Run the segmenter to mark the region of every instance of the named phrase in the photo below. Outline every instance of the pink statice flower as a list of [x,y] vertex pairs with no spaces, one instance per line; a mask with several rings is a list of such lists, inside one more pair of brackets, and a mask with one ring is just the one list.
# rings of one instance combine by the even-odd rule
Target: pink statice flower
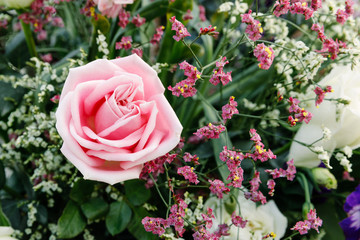
[[234,211],[231,216],[232,223],[237,227],[241,228],[245,228],[246,225],[248,221],[243,219],[241,216],[236,215],[236,212]]
[[134,50],[133,48],[131,52],[134,54],[136,54],[140,57],[144,56],[143,55],[143,49],[141,48],[134,48]]
[[316,101],[315,105],[317,106],[320,105],[323,101],[326,95],[326,93],[333,92],[333,90],[331,86],[326,86],[325,89],[321,88],[322,87],[317,86],[314,91],[316,95]]
[[190,79],[195,81],[201,77],[201,72],[198,71],[197,67],[195,67],[187,62],[188,61],[184,61],[179,64],[180,68],[180,69],[184,70],[184,75],[188,77]]
[[338,9],[336,13],[336,21],[342,25],[345,23],[349,16],[344,10],[340,9]]
[[48,62],[49,63],[53,61],[53,58],[51,53],[49,53],[47,54],[41,55],[40,57],[44,62]]
[[273,14],[278,17],[281,15],[286,14],[287,14],[290,9],[290,0],[278,0],[275,2]]
[[212,209],[208,207],[205,215],[203,212],[201,215],[203,219],[203,220],[205,223],[206,228],[209,229],[212,227],[213,223],[212,219],[216,218],[215,217],[213,213],[213,210]]
[[131,22],[137,27],[139,27],[143,25],[146,21],[146,19],[142,17],[138,14],[135,16],[134,16]]
[[199,157],[196,156],[198,155],[191,155],[190,153],[186,152],[185,151],[183,158],[185,162],[191,162],[195,165],[199,165],[200,163],[198,162],[199,158]]
[[149,188],[153,187],[155,183],[153,181],[149,174],[151,173],[155,181],[156,181],[159,175],[165,172],[164,164],[166,163],[170,164],[177,156],[177,154],[170,154],[168,153],[163,156],[157,158],[151,161],[145,163],[141,171],[139,178],[146,181],[145,185],[148,189]]
[[210,188],[211,193],[215,194],[219,199],[222,199],[224,193],[228,193],[230,190],[229,188],[225,187],[225,184],[220,180],[216,179],[214,180],[208,180],[210,184]]
[[166,220],[161,218],[156,218],[150,217],[146,216],[148,217],[143,218],[141,222],[144,226],[145,230],[148,232],[153,232],[151,233],[156,234],[159,236],[163,235],[165,233],[165,229],[169,227]]
[[322,0],[312,0],[311,3],[311,8],[315,11],[316,11],[321,8],[322,8]]
[[254,50],[254,55],[260,63],[258,65],[260,68],[266,70],[270,68],[274,59],[274,51],[271,47],[267,47],[264,43],[261,43],[256,46]]
[[261,26],[261,23],[257,20],[256,20],[251,16],[252,10],[249,10],[249,12],[241,15],[242,19],[242,22],[248,24],[245,31],[248,35],[251,40],[256,41],[262,37],[263,29]]
[[313,24],[311,28],[311,30],[316,31],[318,33],[318,37],[317,38],[321,40],[323,43],[326,39],[326,37],[324,33],[324,29],[323,25],[321,28],[318,24]]
[[183,166],[185,167],[180,167],[177,171],[178,174],[181,175],[191,183],[198,184],[199,182],[197,178],[197,176],[195,172],[194,173],[194,168],[189,166]]
[[159,44],[160,41],[163,35],[165,27],[163,26],[159,26],[161,27],[156,28],[155,33],[150,41],[150,43],[154,45]]
[[119,20],[118,24],[121,28],[125,28],[129,22],[130,14],[130,12],[125,10],[126,9],[121,9],[119,12],[118,18]]
[[197,91],[195,87],[196,81],[201,77],[201,73],[197,70],[198,69],[185,61],[183,61],[183,62],[179,64],[180,68],[180,69],[184,70],[184,75],[188,78],[178,83],[173,87],[169,86],[168,89],[173,92],[171,93],[174,95],[178,97],[181,95],[185,98],[194,96],[195,95]]
[[288,100],[288,101],[290,104],[289,113],[291,113],[294,115],[288,117],[288,120],[291,126],[295,126],[297,122],[301,122],[304,121],[305,123],[309,123],[312,117],[312,114],[303,108],[300,108],[298,104],[301,102],[298,99],[290,97]]
[[222,57],[220,61],[216,62],[216,67],[218,67],[213,70],[213,74],[209,80],[209,82],[216,86],[218,84],[221,82],[224,85],[228,84],[231,80],[232,82],[231,72],[224,72],[224,66],[230,62],[226,60],[226,57]]
[[119,50],[120,49],[124,49],[126,50],[131,48],[132,46],[132,37],[130,36],[124,36],[122,37],[120,42],[116,42],[116,44],[115,48]]
[[176,84],[174,87],[170,86],[168,86],[168,88],[172,93],[174,95],[178,97],[181,95],[185,98],[194,96],[196,94],[197,90],[195,87],[195,81],[194,81],[190,79],[186,79],[182,81],[177,83]]
[[353,9],[354,2],[351,0],[346,0],[345,3],[345,12],[350,16],[354,14],[354,7]]
[[226,224],[219,224],[218,227],[218,229],[213,233],[217,236],[215,237],[221,238],[223,236],[230,236],[229,230],[230,232],[230,227]]
[[222,117],[225,123],[226,123],[226,120],[231,119],[234,114],[238,114],[239,112],[237,108],[237,103],[234,96],[231,96],[229,99],[229,100],[228,104],[224,105],[222,108]]
[[216,125],[209,123],[208,125],[201,128],[197,130],[194,134],[200,138],[213,139],[219,138],[220,133],[224,132],[226,130],[225,128],[222,124]]
[[186,10],[188,11],[182,16],[184,17],[182,17],[184,21],[190,20],[194,18],[193,17],[192,13],[190,9]]
[[267,182],[267,185],[269,190],[268,194],[271,196],[272,196],[274,195],[275,187],[276,184],[274,180],[273,179],[269,179]]
[[188,36],[192,36],[190,34],[184,25],[173,16],[169,20],[172,24],[172,28],[170,29],[176,31],[176,35],[172,37],[177,41],[179,41],[183,39]]
[[199,7],[199,17],[202,22],[206,21],[206,17],[205,13],[206,15],[205,7],[202,5],[197,6]]
[[316,215],[316,211],[315,209],[311,209],[307,215],[307,220],[302,221],[298,221],[293,228],[289,228],[292,230],[298,231],[301,235],[307,234],[309,229],[314,229],[319,233],[318,227],[322,226],[322,220]]
[[200,29],[200,35],[208,35],[214,37],[216,39],[218,38],[219,32],[216,31],[216,26],[212,27],[212,25],[209,25],[209,27],[201,28]]
[[49,100],[52,102],[57,104],[58,102],[59,104],[60,96],[59,94],[54,96]]
[[306,20],[310,19],[313,15],[314,11],[312,8],[308,7],[308,6],[307,2],[303,2],[299,1],[294,3],[290,6],[290,12],[293,14],[300,14],[305,16],[305,20]]
[[274,159],[276,158],[276,154],[275,156],[270,149],[266,149],[265,150],[264,145],[261,141],[261,138],[259,134],[257,133],[255,129],[250,129],[249,133],[251,138],[249,139],[252,140],[254,143],[254,151],[249,153],[246,153],[245,157],[253,159],[255,161],[259,160],[262,162],[268,161],[270,159]]

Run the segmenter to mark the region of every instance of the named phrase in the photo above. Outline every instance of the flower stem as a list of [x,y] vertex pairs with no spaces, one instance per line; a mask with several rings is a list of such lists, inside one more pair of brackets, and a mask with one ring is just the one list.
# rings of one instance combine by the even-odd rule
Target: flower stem
[[21,20],[20,21],[21,25],[24,33],[27,46],[31,57],[37,57],[37,51],[36,53],[35,43],[31,29],[29,24],[27,24]]
[[149,175],[154,183],[154,184],[159,195],[166,207],[169,207],[162,195],[160,191],[156,182],[151,173]]

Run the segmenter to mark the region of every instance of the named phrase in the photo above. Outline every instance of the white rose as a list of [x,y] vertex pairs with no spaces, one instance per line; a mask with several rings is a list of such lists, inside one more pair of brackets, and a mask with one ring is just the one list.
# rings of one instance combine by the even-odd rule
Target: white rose
[[34,0],[0,0],[0,5],[4,5],[9,8],[12,8],[16,9],[29,7]]
[[11,238],[11,234],[13,234],[14,230],[10,227],[8,227],[0,226],[0,240],[18,240],[12,237]]
[[[307,124],[302,124],[294,139],[307,144],[311,144],[323,136],[323,127],[328,128],[331,132],[331,137],[326,141],[322,140],[316,143],[315,146],[322,146],[325,150],[331,154],[337,148],[343,148],[348,146],[354,149],[360,147],[360,129],[359,125],[360,121],[360,72],[358,68],[352,71],[350,66],[337,66],[322,80],[318,83],[321,87],[325,87],[329,84],[335,92],[327,94],[326,98],[336,99],[339,98],[350,100],[350,104],[346,105],[337,105],[335,101],[330,101],[324,100],[316,109],[314,101],[306,109],[313,114],[312,120]],[[295,165],[312,168],[318,166],[320,162],[317,155],[304,146],[294,141],[290,148],[289,158],[294,159]],[[315,98],[315,92],[310,96]]]
[[[267,203],[256,208],[256,203],[246,199],[241,191],[238,198],[242,218],[248,221],[245,228],[239,228],[233,225],[230,229],[229,236],[224,237],[225,240],[235,239],[242,240],[261,240],[267,234],[274,232],[277,240],[284,236],[287,226],[287,218],[281,213],[273,200],[271,200]],[[213,226],[209,231],[214,232],[218,229],[218,225],[225,223],[229,225],[231,224],[231,214],[226,211],[224,203],[226,201],[225,197],[221,202],[217,197],[211,197],[204,203],[204,209],[211,208],[214,210],[215,220],[213,220]],[[239,212],[239,207],[237,206],[235,212]]]

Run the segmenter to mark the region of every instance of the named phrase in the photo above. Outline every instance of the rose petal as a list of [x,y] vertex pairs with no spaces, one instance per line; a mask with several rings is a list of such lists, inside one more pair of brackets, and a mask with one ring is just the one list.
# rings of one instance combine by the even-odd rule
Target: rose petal
[[144,87],[145,100],[149,99],[150,97],[158,94],[162,94],[165,90],[160,80],[157,75],[156,71],[154,70],[136,54],[134,54],[129,56],[115,59],[110,61],[126,71],[127,72],[135,74],[139,76],[143,79]]
[[73,91],[78,84],[95,80],[106,80],[111,78],[118,72],[125,72],[121,67],[111,61],[104,59],[99,59],[85,65],[78,67],[70,69],[69,74],[66,80],[60,97],[60,101],[71,91]]
[[[72,136],[70,132],[69,127],[71,123],[71,113],[69,110],[71,102],[73,98],[73,93],[69,93],[63,98],[62,103],[58,108],[56,114],[56,127],[60,136],[61,136],[64,142],[63,147],[66,143],[68,145],[67,150],[73,152],[72,155],[75,155],[79,159],[87,164],[91,166],[98,166],[103,164],[104,160],[99,159],[90,157],[86,155],[81,147],[77,142]],[[66,156],[68,153],[61,151]]]
[[67,153],[63,155],[65,155],[75,166],[83,175],[85,179],[88,179],[105,182],[109,184],[115,184],[119,182],[131,179],[138,179],[143,165],[139,165],[132,167],[134,168],[123,169],[118,162],[108,162],[102,166],[97,168],[90,166],[85,163],[75,155],[73,154],[71,150],[67,149],[68,145],[64,145],[60,151]]

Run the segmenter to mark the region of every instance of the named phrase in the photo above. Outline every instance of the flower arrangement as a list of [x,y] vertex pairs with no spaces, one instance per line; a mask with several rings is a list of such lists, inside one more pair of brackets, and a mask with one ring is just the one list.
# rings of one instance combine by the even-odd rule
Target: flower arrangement
[[358,87],[360,51],[359,37],[360,21],[360,4],[354,0],[316,0],[232,1],[178,0],[0,0],[0,239],[178,239],[240,239],[251,240],[274,239],[301,239],[358,240],[360,236],[359,179],[359,91]]

